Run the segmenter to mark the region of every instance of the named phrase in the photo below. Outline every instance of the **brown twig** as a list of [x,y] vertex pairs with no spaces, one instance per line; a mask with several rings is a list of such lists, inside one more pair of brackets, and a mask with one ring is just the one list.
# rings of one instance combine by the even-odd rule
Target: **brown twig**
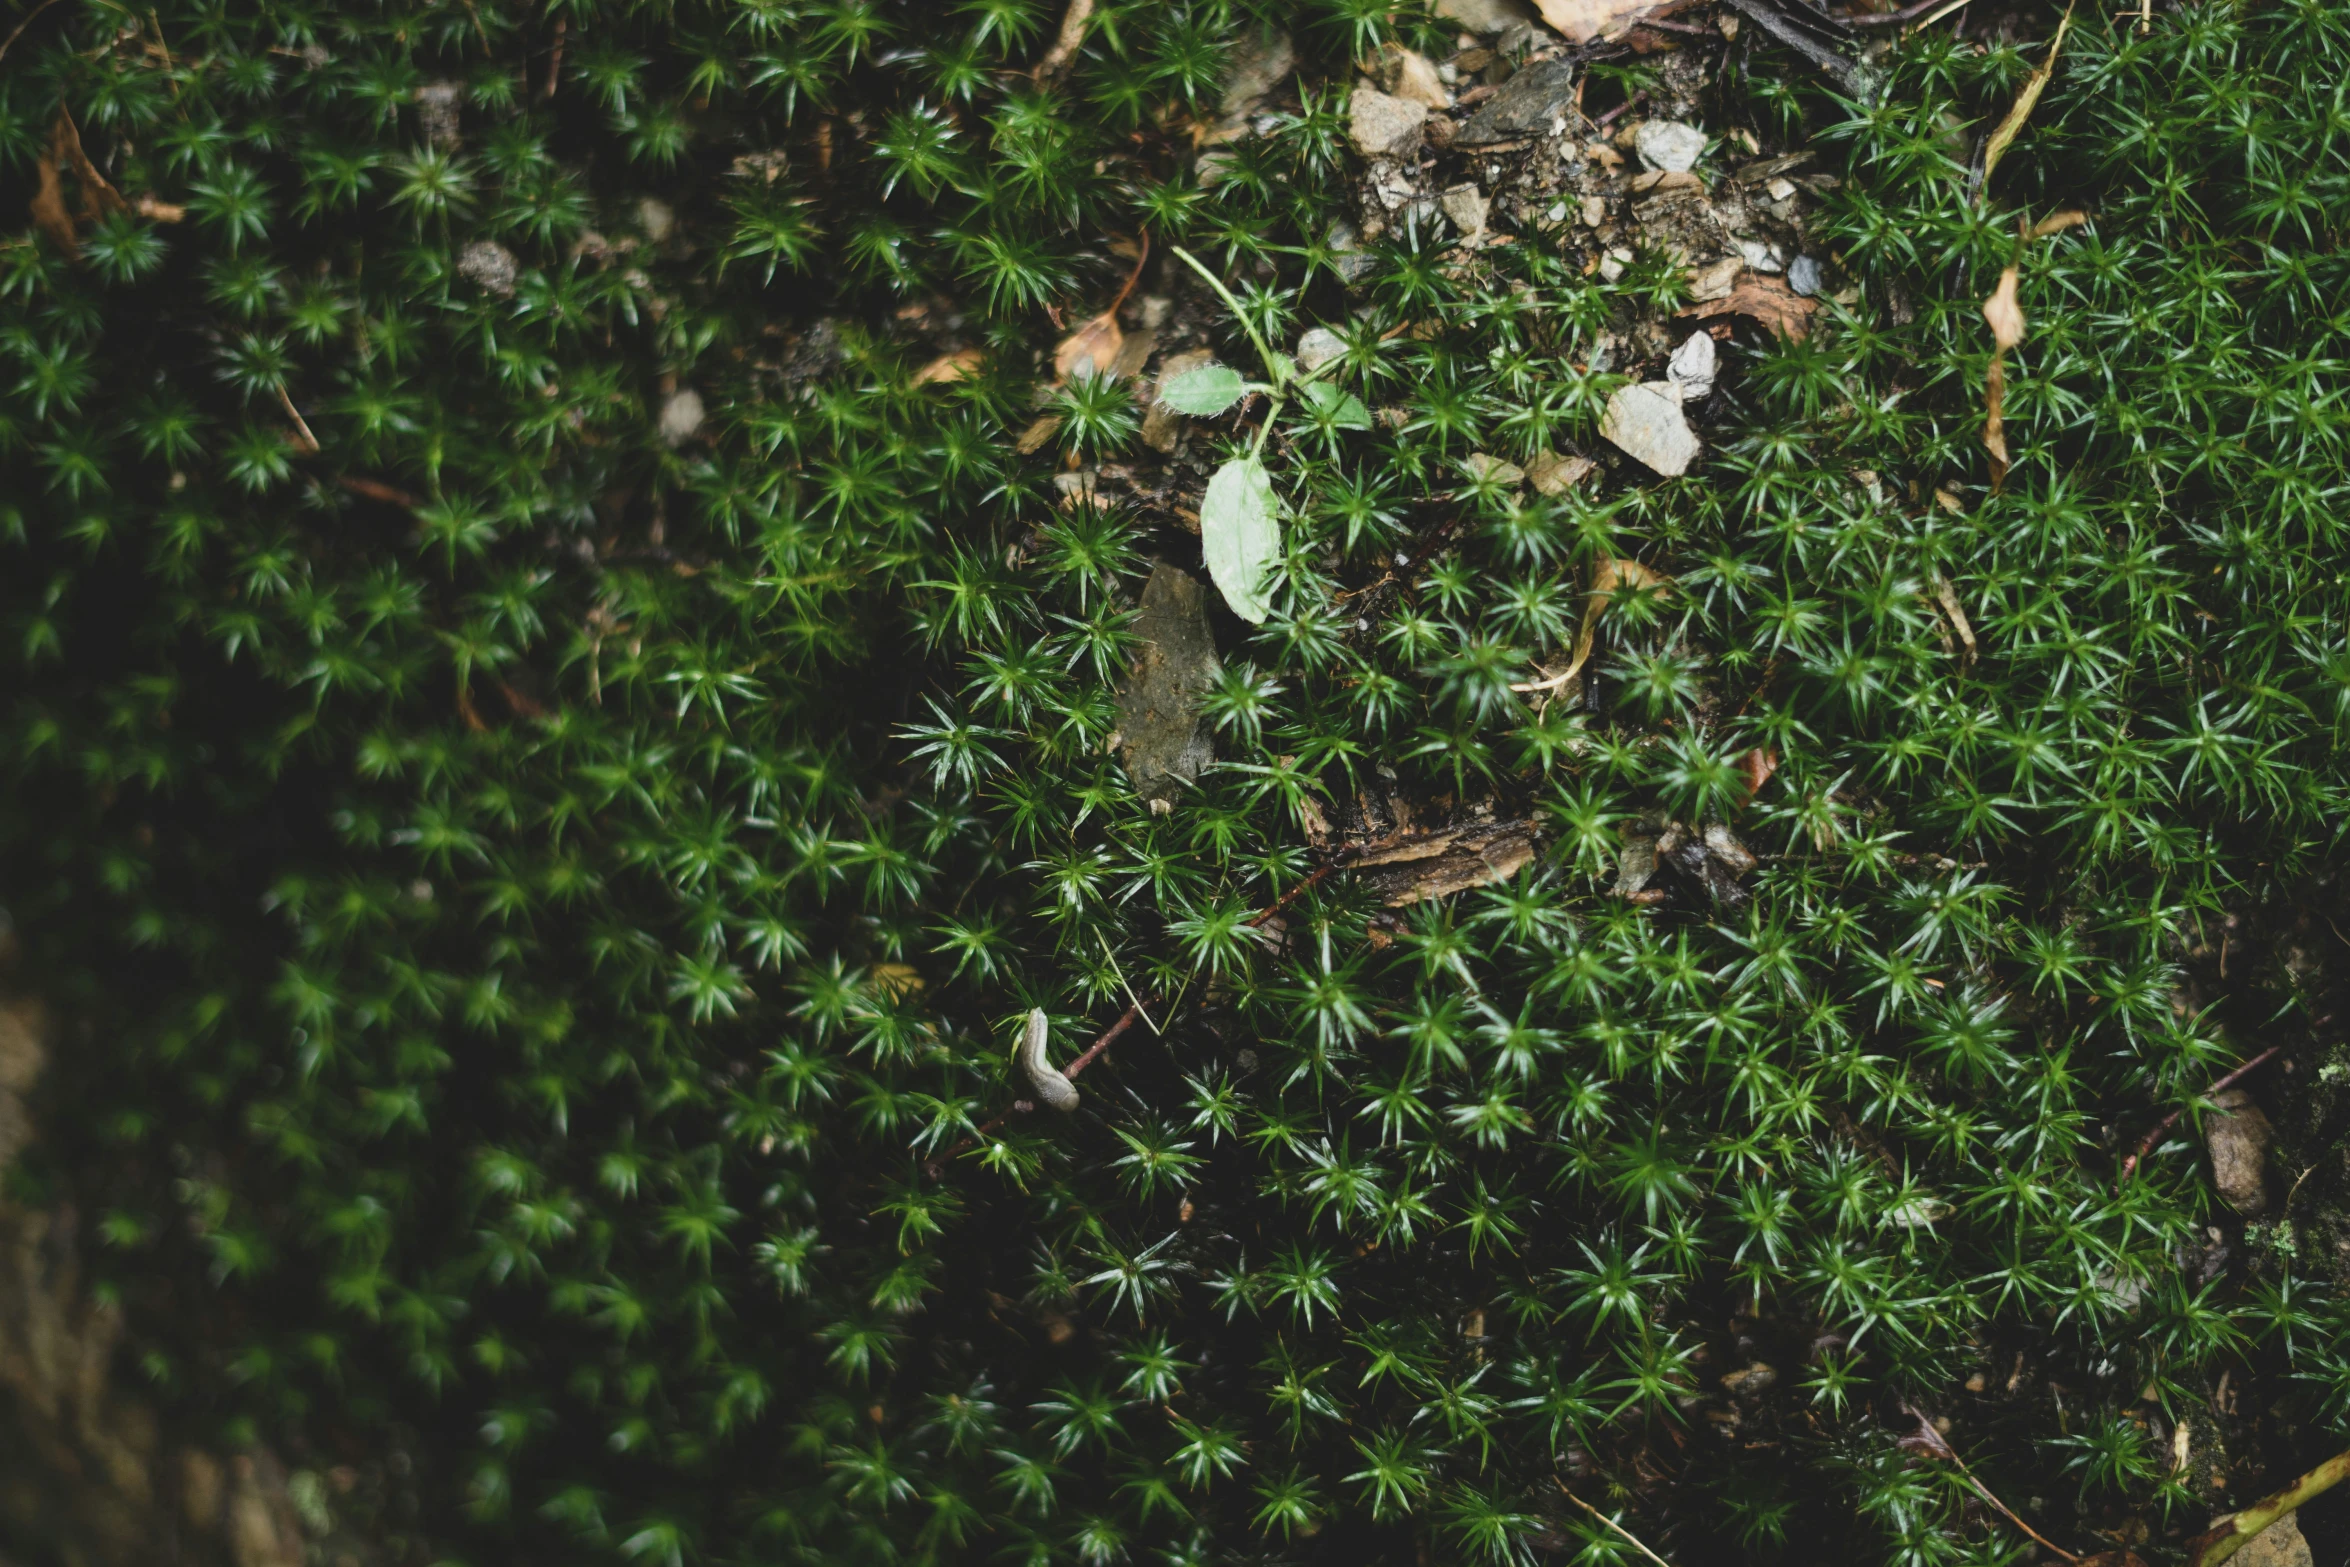
[[0,40],[0,57],[4,57],[8,50],[33,22],[59,2],[59,0],[42,0],[41,4],[36,7],[9,33],[5,40]]
[[1646,90],[1642,89],[1616,107],[1605,112],[1592,122],[1595,128],[1604,129],[1616,119],[1647,100],[1648,94]]
[[1975,1476],[1954,1447],[1922,1412],[1904,1402],[1902,1411],[1918,1422],[1918,1430],[1899,1439],[1898,1445],[1904,1450],[1953,1463],[1977,1494],[2016,1527],[2042,1546],[2067,1561],[2077,1563],[2082,1558],[2046,1539],[2014,1513]]
[[[2185,1110],[2183,1106],[2172,1111],[2143,1137],[2135,1151],[2126,1158],[2117,1177],[2117,1190],[2129,1180],[2145,1156],[2151,1152],[2163,1136],[2180,1120]],[[2279,1053],[2284,1046],[2276,1044],[2261,1052],[2212,1084],[2199,1098],[2208,1098],[2226,1090]]]
[[1095,0],[1069,0],[1055,41],[1034,71],[1034,79],[1041,85],[1046,85],[1072,62],[1083,44],[1095,7]]

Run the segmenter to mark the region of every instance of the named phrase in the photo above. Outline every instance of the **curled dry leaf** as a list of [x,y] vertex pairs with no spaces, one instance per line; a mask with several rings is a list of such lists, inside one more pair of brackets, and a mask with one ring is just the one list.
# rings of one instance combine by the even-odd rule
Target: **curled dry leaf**
[[1015,443],[1015,452],[1024,456],[1033,454],[1047,444],[1059,430],[1063,422],[1062,415],[1048,414],[1039,417],[1023,430]]
[[1797,294],[1780,278],[1749,271],[1740,274],[1726,295],[1682,308],[1677,315],[1704,318],[1733,314],[1747,316],[1776,335],[1799,341],[1807,337],[1819,300]]
[[1633,560],[1604,556],[1596,566],[1571,662],[1565,670],[1536,681],[1514,684],[1512,690],[1523,693],[1557,690],[1572,682],[1591,656],[1598,619],[1617,590],[1667,589],[1673,580]]
[[1937,573],[1933,581],[1936,602],[1950,621],[1953,630],[1963,644],[1965,661],[1971,662],[1978,652],[1977,638],[1966,613],[1952,585],[1946,577]]
[[2026,326],[2017,298],[2018,269],[2012,265],[2004,269],[1998,286],[1982,305],[1982,312],[1994,335],[1994,352],[1986,374],[1986,416],[1980,439],[1993,460],[1993,488],[2003,483],[2010,459],[2004,436],[2004,354],[2022,342]]
[[1779,761],[1775,748],[1758,746],[1745,754],[1741,761],[1741,772],[1750,798],[1758,794],[1778,769]]

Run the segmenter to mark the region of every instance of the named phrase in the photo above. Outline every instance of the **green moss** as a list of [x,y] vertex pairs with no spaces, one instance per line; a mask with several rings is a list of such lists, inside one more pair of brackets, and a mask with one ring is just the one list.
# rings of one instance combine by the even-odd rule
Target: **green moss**
[[[1326,243],[1344,180],[1341,89],[1319,89],[1202,190],[1177,117],[1212,110],[1237,8],[1106,5],[1081,65],[1049,90],[1022,76],[1058,22],[1037,4],[512,8],[56,10],[14,46],[0,144],[26,187],[63,106],[117,192],[186,206],[175,224],[89,198],[77,260],[30,232],[0,249],[7,683],[0,881],[37,981],[89,1030],[53,1069],[43,1177],[89,1213],[151,1378],[184,1424],[333,1454],[415,1433],[440,1549],[468,1560],[748,1561],[1632,1559],[1561,1483],[1680,1560],[2006,1561],[2018,1542],[1895,1441],[1903,1399],[1943,1414],[1979,1475],[2076,1549],[2129,1518],[2201,1526],[2140,1425],[2200,1405],[2218,1371],[2301,1378],[2277,1444],[2318,1443],[2345,1412],[2336,1310],[2275,1260],[2203,1283],[2182,1261],[2217,1217],[2196,1160],[2174,1151],[2117,1186],[2117,1153],[2236,1059],[2229,1022],[2172,1007],[2183,943],[2234,899],[2270,895],[2339,853],[2350,670],[2343,609],[2345,13],[2323,2],[2167,13],[2149,35],[2088,22],[1985,203],[1945,133],[2001,114],[2030,56],[1919,41],[1876,106],[1837,104],[1757,55],[1737,113],[1838,151],[1832,236],[1864,293],[1806,340],[1727,353],[1734,425],[1687,480],[1529,500],[1461,463],[1596,441],[1592,338],[1679,286],[1654,257],[1605,285],[1528,241],[1458,267],[1430,236],[1395,239],[1351,297]],[[1107,749],[1141,574],[1195,547],[1162,515],[1056,507],[1054,451],[1019,457],[1053,306],[1089,315],[1124,272],[1100,241],[1139,225],[1208,259],[1270,337],[1326,321],[1351,344],[1331,382],[1404,420],[1356,431],[1293,402],[1264,446],[1291,512],[1271,619],[1223,631],[1215,770],[1169,815],[1150,814]],[[1386,781],[1540,823],[1536,865],[1391,921],[1365,879],[1315,873],[1302,812]],[[1656,811],[1725,818],[1765,859],[1737,908],[1610,896],[1623,825]],[[1088,1072],[1077,1119],[1008,1119],[1017,1021],[1043,1006],[1064,1060],[1139,995],[1152,1015]],[[1601,558],[1637,558],[1676,584],[1609,609],[1592,707],[1534,709],[1511,687],[1562,656]],[[2012,261],[2032,334],[2006,367],[2011,473],[1994,489],[1977,438],[1989,344],[1977,307]],[[1138,410],[1118,391],[1064,388],[1059,445],[1085,460],[1130,450]],[[962,312],[979,373],[928,386],[900,308]],[[1329,79],[1387,20],[1345,0],[1293,19]],[[2075,203],[2093,222],[2018,249],[2014,218]],[[420,86],[456,85],[455,135],[422,117]],[[1980,640],[1971,660],[1949,637],[1944,581]],[[1763,747],[1778,770],[1748,801],[1742,759]],[[683,386],[708,422],[665,441]]]

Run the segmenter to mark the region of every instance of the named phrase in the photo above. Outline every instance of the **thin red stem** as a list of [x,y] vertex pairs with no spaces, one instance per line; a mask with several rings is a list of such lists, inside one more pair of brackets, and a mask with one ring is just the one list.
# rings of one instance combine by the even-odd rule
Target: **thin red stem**
[[[2145,1156],[2153,1150],[2160,1140],[2182,1118],[2184,1107],[2174,1110],[2144,1136],[2135,1151],[2126,1158],[2117,1177],[2117,1190],[2130,1179]],[[2279,1053],[2284,1046],[2274,1045],[2258,1054],[2212,1084],[2200,1097],[2208,1098],[2226,1090]]]

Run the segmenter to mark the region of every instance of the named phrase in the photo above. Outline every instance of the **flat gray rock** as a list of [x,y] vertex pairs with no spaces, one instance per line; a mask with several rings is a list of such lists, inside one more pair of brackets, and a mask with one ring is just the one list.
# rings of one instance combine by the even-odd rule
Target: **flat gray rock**
[[1121,755],[1139,794],[1161,813],[1215,758],[1209,727],[1200,712],[1199,698],[1221,671],[1208,616],[1206,589],[1185,572],[1161,562],[1146,582],[1134,631],[1144,644],[1129,679],[1118,695],[1121,723]]
[[1512,76],[1491,99],[1487,100],[1454,138],[1456,145],[1480,145],[1548,134],[1553,120],[1571,110],[1577,76],[1577,66],[1569,60],[1555,59],[1529,65]]

